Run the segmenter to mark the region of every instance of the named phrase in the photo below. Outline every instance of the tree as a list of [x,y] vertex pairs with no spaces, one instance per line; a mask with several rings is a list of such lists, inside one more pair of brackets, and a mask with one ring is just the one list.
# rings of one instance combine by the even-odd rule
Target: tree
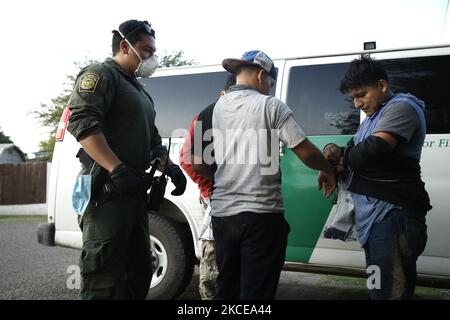
[[355,134],[359,126],[360,111],[354,107],[351,99],[346,99],[349,103],[349,111],[345,112],[333,112],[325,113],[324,117],[329,121],[329,125],[338,129],[342,135],[350,135]]
[[10,137],[4,134],[2,130],[0,128],[0,143],[13,143],[12,139],[11,141],[10,138]]
[[[40,108],[32,113],[38,120],[41,126],[49,129],[49,136],[47,140],[40,142],[39,149],[41,151],[47,152],[48,156],[47,160],[51,159],[53,155],[53,151],[55,143],[55,137],[59,122],[64,109],[67,105],[76,79],[76,75],[68,75],[66,78],[65,89],[56,98],[52,99],[49,105],[41,103]],[[163,52],[164,54],[160,59],[159,57],[161,67],[169,67],[187,65],[191,65],[197,63],[193,60],[187,60],[183,58],[183,51],[170,52],[172,53]],[[76,70],[80,70],[86,66],[98,62],[98,61],[85,58],[84,62],[74,62]]]
[[[49,105],[41,103],[40,108],[32,113],[38,120],[41,126],[49,129],[48,135],[49,135],[48,139],[39,143],[39,151],[47,152],[47,156],[45,160],[51,160],[55,143],[55,137],[59,122],[64,109],[67,105],[75,82],[76,76],[72,75],[67,75],[66,80],[65,87],[62,92],[55,98],[51,100],[51,104]],[[74,62],[75,70],[80,70],[88,65],[99,62],[95,60],[85,58],[84,62]]]
[[177,51],[174,51],[170,53],[163,51],[163,55],[160,59],[158,55],[159,63],[161,67],[174,67],[197,64],[198,63],[193,60],[187,60],[183,58],[184,52],[181,50]]

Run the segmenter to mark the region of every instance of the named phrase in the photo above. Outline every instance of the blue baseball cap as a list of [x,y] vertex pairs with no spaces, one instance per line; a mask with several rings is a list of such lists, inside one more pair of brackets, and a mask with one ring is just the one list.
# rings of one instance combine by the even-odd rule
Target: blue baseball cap
[[223,60],[222,64],[225,69],[229,72],[235,74],[238,68],[244,65],[256,65],[260,67],[264,70],[275,80],[277,79],[277,71],[271,58],[267,56],[264,52],[257,50],[251,50],[253,51],[248,51],[244,53],[241,59],[235,59],[231,58]]

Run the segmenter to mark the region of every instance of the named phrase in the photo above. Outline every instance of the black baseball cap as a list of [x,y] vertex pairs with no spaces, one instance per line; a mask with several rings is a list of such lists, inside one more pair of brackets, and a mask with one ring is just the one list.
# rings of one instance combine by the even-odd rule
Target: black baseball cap
[[130,20],[128,20],[120,24],[119,29],[119,33],[123,38],[127,38],[130,35],[138,31],[144,32],[154,37],[155,39],[155,32],[151,25],[148,21]]

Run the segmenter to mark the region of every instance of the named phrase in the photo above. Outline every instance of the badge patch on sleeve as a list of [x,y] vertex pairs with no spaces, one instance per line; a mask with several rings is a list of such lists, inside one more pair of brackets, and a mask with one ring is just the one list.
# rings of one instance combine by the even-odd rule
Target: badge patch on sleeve
[[100,78],[99,76],[93,73],[86,73],[81,79],[79,85],[79,92],[95,92],[96,87]]

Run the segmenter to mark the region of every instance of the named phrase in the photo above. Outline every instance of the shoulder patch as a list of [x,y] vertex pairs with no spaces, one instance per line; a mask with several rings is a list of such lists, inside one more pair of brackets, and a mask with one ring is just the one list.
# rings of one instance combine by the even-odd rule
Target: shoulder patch
[[95,92],[96,87],[100,78],[99,76],[93,73],[87,73],[81,77],[79,84],[79,92]]

